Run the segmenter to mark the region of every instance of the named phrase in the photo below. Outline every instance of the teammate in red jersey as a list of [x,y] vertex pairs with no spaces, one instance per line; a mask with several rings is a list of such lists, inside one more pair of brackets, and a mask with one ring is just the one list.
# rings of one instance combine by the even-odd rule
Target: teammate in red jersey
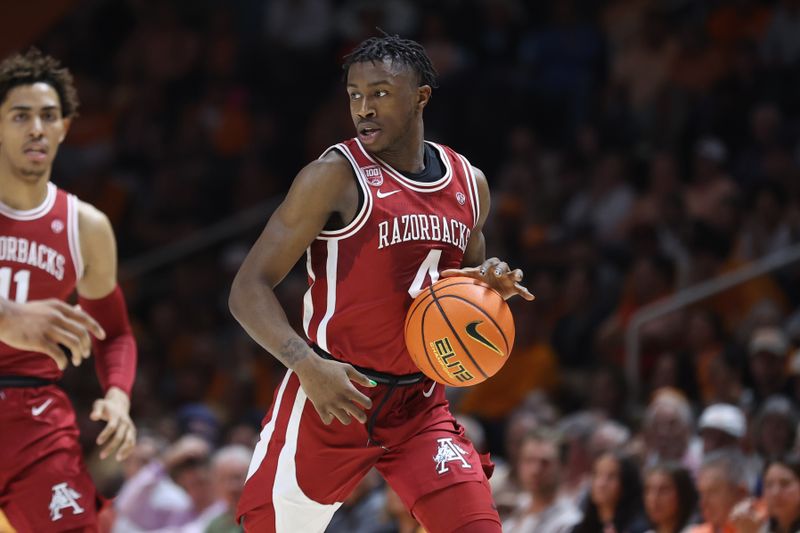
[[[517,294],[534,299],[521,284],[522,272],[495,258],[486,260],[482,228],[489,211],[489,192],[485,176],[449,147],[423,141],[423,112],[435,83],[435,72],[423,48],[413,41],[390,36],[365,40],[346,58],[347,92],[357,137],[330,148],[297,175],[288,193],[245,260],[233,284],[230,299],[231,311],[250,335],[289,368],[266,418],[237,511],[247,531],[323,532],[336,509],[370,468],[375,466],[426,530],[432,533],[502,531],[484,470],[492,467],[487,458],[479,456],[449,411],[443,390],[416,370],[402,340],[404,319],[413,297],[441,275],[465,274],[486,281],[506,298]],[[311,345],[294,333],[272,290],[305,252],[310,287],[304,299],[303,327]]]
[[[103,459],[116,452],[117,461],[126,458],[135,444],[135,428],[129,416],[129,396],[136,364],[136,346],[129,325],[125,303],[117,283],[116,244],[111,224],[103,213],[50,183],[52,163],[77,110],[77,99],[71,75],[53,59],[33,49],[24,55],[15,55],[0,63],[0,429],[0,508],[17,532],[97,531],[96,516],[99,499],[82,459],[75,413],[65,393],[56,384],[69,362],[78,367],[94,347],[95,366],[105,395],[94,403],[90,419],[107,423],[97,439]],[[65,302],[77,290],[77,307]]]

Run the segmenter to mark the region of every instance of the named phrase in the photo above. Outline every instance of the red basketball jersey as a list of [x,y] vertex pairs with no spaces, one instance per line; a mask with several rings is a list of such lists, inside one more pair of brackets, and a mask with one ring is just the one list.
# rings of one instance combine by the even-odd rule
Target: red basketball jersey
[[392,374],[405,374],[419,372],[406,351],[403,328],[405,317],[413,297],[439,278],[439,272],[449,268],[460,268],[464,252],[479,215],[478,189],[471,165],[466,159],[448,147],[431,143],[443,164],[445,174],[435,182],[421,182],[409,179],[378,158],[367,153],[356,138],[327,149],[339,151],[349,160],[364,198],[363,205],[351,223],[339,230],[321,232],[307,250],[307,268],[310,286],[304,298],[303,325],[308,338],[339,359],[357,365]]
[[[82,265],[78,235],[78,199],[49,182],[45,201],[39,206],[31,210],[19,211],[0,203],[0,297],[17,302],[54,298],[65,300],[72,294],[82,274]],[[39,353],[20,351],[0,342],[0,376],[33,376],[55,380],[59,379],[62,373],[51,358]]]

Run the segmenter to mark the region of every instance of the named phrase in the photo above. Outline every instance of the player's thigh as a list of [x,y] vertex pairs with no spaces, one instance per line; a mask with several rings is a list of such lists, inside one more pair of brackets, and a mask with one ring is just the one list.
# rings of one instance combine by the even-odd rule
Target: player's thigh
[[367,438],[364,426],[355,422],[345,426],[335,420],[329,427],[322,423],[315,409],[304,393],[295,374],[289,372],[277,391],[273,405],[264,422],[260,440],[255,449],[237,513],[242,518],[245,529],[249,531],[323,531],[336,509],[375,463],[382,452],[380,448],[366,446]]
[[499,516],[493,502],[489,486],[487,481],[472,481],[455,484],[426,495],[417,500],[411,511],[416,520],[430,533],[500,533],[502,528]]
[[79,455],[69,452],[57,452],[48,455],[40,459],[29,468],[24,475],[8,484],[0,502],[0,506],[15,530],[19,533],[35,532],[96,531],[98,501],[94,484]]
[[492,467],[487,455],[479,454],[464,434],[463,428],[456,424],[449,413],[445,412],[440,420],[398,445],[393,447],[378,461],[377,469],[396,492],[408,509],[412,509],[418,500],[426,495],[457,484],[467,482],[483,482],[487,480],[486,472]]

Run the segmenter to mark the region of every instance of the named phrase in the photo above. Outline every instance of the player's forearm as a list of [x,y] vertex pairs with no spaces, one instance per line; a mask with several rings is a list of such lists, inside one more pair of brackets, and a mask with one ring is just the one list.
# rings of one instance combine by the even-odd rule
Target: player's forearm
[[106,391],[113,387],[117,387],[123,391],[129,396],[135,379],[137,356],[137,346],[129,320],[124,296],[118,285],[113,290],[101,299],[90,299],[79,295],[79,304],[101,324],[106,333],[106,339],[93,339],[95,358],[95,365],[102,388]]
[[233,316],[253,339],[288,368],[295,370],[306,361],[315,357],[307,342],[298,335],[291,326],[272,288],[262,281],[255,281],[239,274],[234,281],[229,298],[229,308]]

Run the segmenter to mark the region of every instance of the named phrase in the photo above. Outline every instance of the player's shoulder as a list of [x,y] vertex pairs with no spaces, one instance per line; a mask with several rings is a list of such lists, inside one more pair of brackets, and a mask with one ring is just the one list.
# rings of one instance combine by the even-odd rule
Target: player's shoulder
[[337,187],[352,182],[353,178],[353,170],[347,158],[337,150],[332,149],[324,153],[321,157],[310,162],[297,174],[296,181],[308,182],[317,186],[326,186]]
[[101,232],[111,231],[111,222],[105,213],[91,204],[79,199],[77,201],[78,225],[81,234]]

